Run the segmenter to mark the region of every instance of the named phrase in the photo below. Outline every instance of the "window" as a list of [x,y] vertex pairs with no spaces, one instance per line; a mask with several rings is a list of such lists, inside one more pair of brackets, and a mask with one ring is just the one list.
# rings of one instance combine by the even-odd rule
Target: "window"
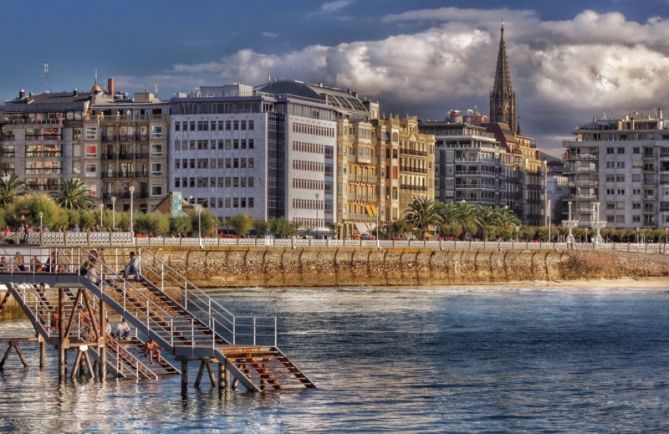
[[180,131],[181,125],[181,123],[179,122],[175,122],[175,131]]
[[239,121],[235,120],[234,122],[233,120],[233,130],[239,130]]
[[155,126],[151,126],[151,138],[162,138],[163,136],[163,127],[158,125],[153,125]]
[[162,185],[151,185],[151,196],[162,196],[163,194],[163,190]]
[[86,163],[85,168],[85,176],[88,177],[96,177],[97,175],[97,164],[95,163]]
[[254,199],[255,198],[251,197],[249,199],[248,197],[247,204],[248,208],[254,208]]
[[248,139],[248,149],[254,149],[254,139]]
[[89,140],[93,140],[97,139],[97,127],[86,127],[85,132],[85,138]]
[[624,154],[625,152],[625,148],[623,147],[618,147],[617,150],[617,154]]
[[610,154],[614,154],[615,150],[615,148],[611,147],[607,147],[606,152],[606,153],[610,155]]
[[152,144],[151,147],[151,154],[154,156],[158,156],[162,155],[163,151],[163,147],[162,144]]
[[634,147],[633,150],[633,154],[640,154],[640,147]]
[[241,130],[246,130],[246,128],[247,124],[245,120],[242,120],[241,123]]
[[153,176],[157,176],[162,175],[162,163],[152,163],[151,166],[151,175]]
[[180,159],[176,159],[174,163],[174,168],[176,169],[180,169],[181,167],[181,161]]
[[232,121],[229,120],[225,121],[225,130],[231,130],[231,122]]
[[86,147],[86,156],[89,157],[96,157],[97,155],[97,145],[95,144],[87,144]]
[[254,160],[253,158],[249,158],[247,163],[247,167],[250,168],[254,168]]
[[254,130],[254,120],[249,120],[248,123],[248,129],[250,130]]
[[175,179],[175,188],[179,188],[180,186],[180,178],[178,177],[176,178]]

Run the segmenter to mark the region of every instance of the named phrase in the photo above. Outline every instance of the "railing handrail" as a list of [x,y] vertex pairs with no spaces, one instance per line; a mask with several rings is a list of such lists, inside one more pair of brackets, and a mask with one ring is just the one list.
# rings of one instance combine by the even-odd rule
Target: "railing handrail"
[[117,354],[117,355],[122,353],[125,356],[130,359],[131,362],[134,362],[136,368],[141,371],[146,377],[150,377],[157,381],[158,380],[158,376],[140,360],[133,354],[126,349],[115,339],[107,335],[107,342]]
[[[269,319],[273,320],[272,327],[276,328],[276,317],[268,316],[237,316],[203,291],[184,276],[148,249],[141,248],[140,255],[145,252],[148,253],[152,260],[159,263],[162,270],[168,270],[168,276],[172,276],[174,282],[177,283],[177,287],[181,288],[180,283],[183,282],[187,285],[188,291],[188,300],[191,302],[194,294],[199,300],[199,302],[205,304],[209,310],[205,313],[207,320],[207,324],[212,324],[214,332],[216,331],[215,324],[217,322],[232,334],[233,342],[234,345],[235,335],[241,335],[236,329],[238,319],[254,319],[254,323],[258,319]],[[225,321],[230,327],[227,327],[217,316],[222,312],[226,313],[229,317],[222,316]],[[185,309],[193,314],[186,303]],[[199,309],[204,311],[204,306],[200,306]],[[275,339],[274,346],[278,345]],[[276,329],[273,334],[276,336]],[[154,270],[153,274],[158,274]],[[254,329],[254,335],[256,334]]]

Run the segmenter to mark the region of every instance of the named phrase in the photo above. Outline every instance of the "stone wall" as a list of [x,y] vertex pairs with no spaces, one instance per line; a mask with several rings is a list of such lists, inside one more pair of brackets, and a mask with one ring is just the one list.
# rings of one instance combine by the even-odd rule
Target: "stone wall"
[[498,251],[494,250],[441,250],[411,248],[378,250],[374,249],[346,248],[334,249],[304,248],[292,249],[247,247],[210,250],[163,248],[155,249],[156,254],[197,285],[203,287],[250,287],[390,286],[469,284],[545,280],[567,280],[591,278],[652,277],[669,276],[669,256],[620,252],[529,250]]

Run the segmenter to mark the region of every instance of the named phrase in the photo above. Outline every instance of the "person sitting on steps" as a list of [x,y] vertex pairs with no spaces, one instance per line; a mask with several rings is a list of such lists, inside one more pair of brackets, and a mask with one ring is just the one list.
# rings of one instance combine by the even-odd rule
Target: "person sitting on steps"
[[154,356],[158,364],[162,363],[161,358],[161,347],[151,338],[146,342],[145,347],[146,351],[149,358],[149,363],[152,364],[154,363]]
[[130,334],[130,328],[125,318],[122,318],[121,322],[117,325],[116,330],[116,335],[119,340],[127,340]]
[[125,278],[129,278],[129,276],[134,275],[136,280],[140,280],[141,268],[139,259],[136,255],[134,251],[130,251],[130,259],[124,271],[123,276]]

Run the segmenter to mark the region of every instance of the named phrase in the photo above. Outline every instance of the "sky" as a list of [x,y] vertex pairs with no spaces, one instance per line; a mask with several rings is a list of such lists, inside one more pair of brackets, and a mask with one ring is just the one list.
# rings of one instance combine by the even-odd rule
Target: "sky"
[[160,98],[168,99],[177,91],[190,91],[199,86],[239,82],[256,85],[271,77],[324,83],[354,90],[380,102],[384,114],[417,115],[422,119],[443,119],[450,110],[477,107],[487,113],[494,72],[500,25],[503,19],[518,116],[524,133],[536,137],[538,146],[559,155],[561,140],[568,138],[575,127],[605,113],[616,116],[631,111],[650,111],[665,104],[669,95],[669,0],[563,0],[559,1],[403,0],[249,0],[241,1],[189,0],[116,0],[112,1],[46,0],[3,0],[0,21],[0,57],[4,60],[0,74],[0,100],[15,98],[20,87],[37,93],[45,89],[43,63],[49,63],[48,87],[53,91],[90,88],[97,69],[100,82],[114,76],[121,91],[157,90]]

